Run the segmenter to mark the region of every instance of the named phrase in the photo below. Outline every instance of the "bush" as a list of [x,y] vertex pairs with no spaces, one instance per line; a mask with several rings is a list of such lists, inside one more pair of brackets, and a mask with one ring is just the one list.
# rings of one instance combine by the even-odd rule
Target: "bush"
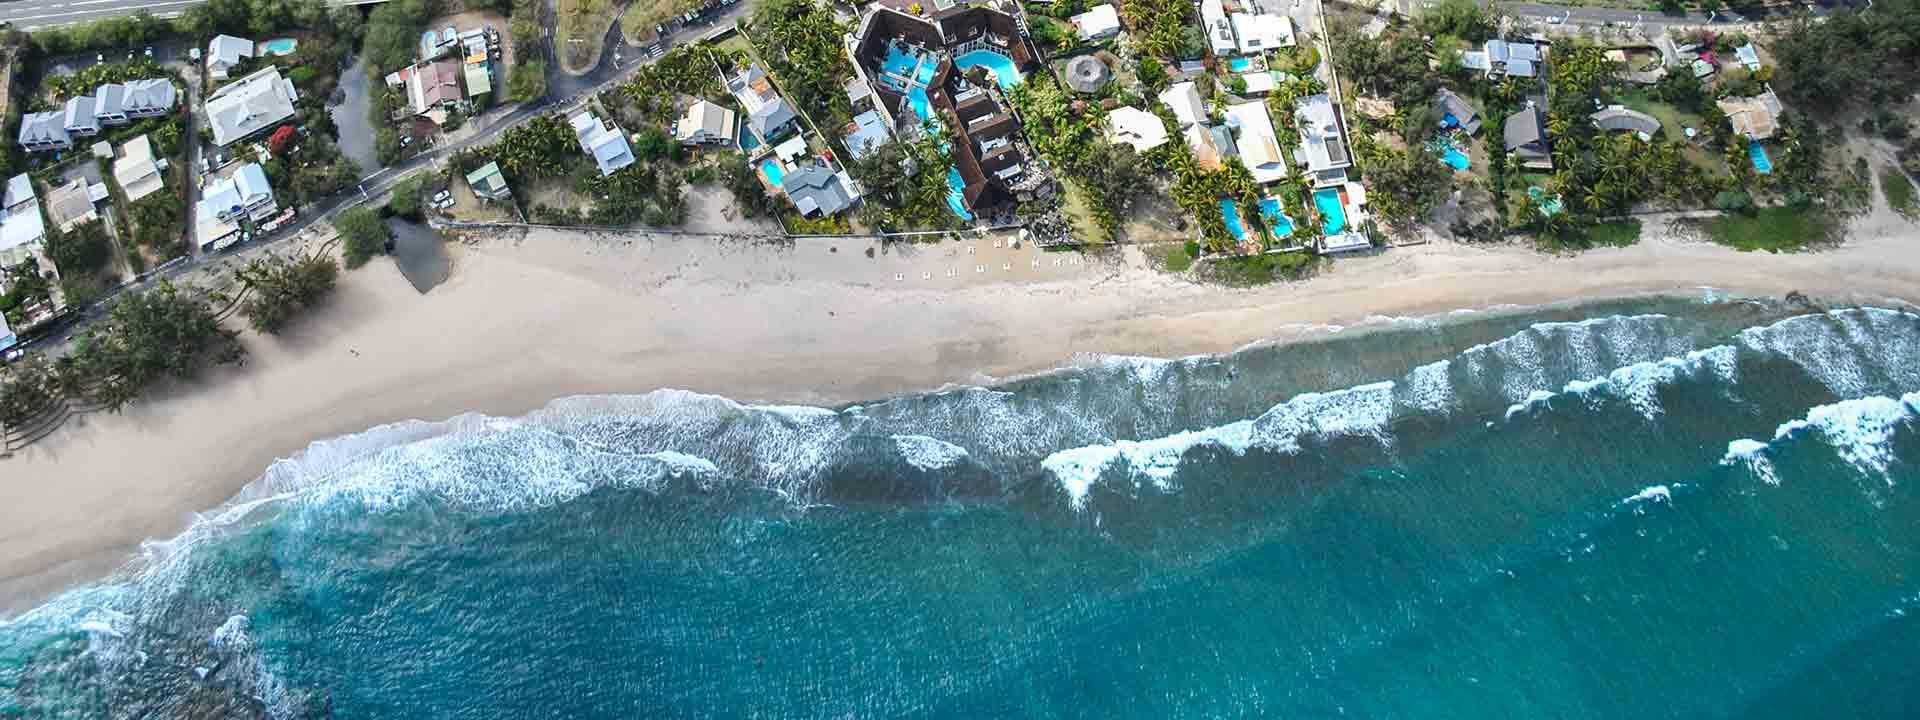
[[271,334],[283,329],[297,311],[313,306],[333,290],[340,266],[330,257],[316,256],[289,259],[269,254],[236,271],[234,277],[252,291],[239,310],[255,330]]
[[1891,208],[1903,216],[1912,219],[1920,216],[1920,201],[1916,201],[1916,188],[1898,168],[1889,167],[1882,170],[1880,181],[1883,194]]
[[1713,202],[1716,209],[1730,213],[1749,213],[1754,207],[1751,195],[1743,191],[1730,190],[1718,193],[1714,198]]
[[57,369],[75,385],[86,388],[89,398],[116,411],[137,397],[146,387],[163,378],[189,379],[209,360],[219,363],[235,362],[245,355],[233,332],[221,327],[211,307],[192,293],[180,293],[171,283],[163,282],[151,291],[127,293],[114,303],[106,318],[87,327],[74,343],[73,352],[57,361]]
[[343,254],[346,267],[351,269],[363,266],[371,257],[385,253],[387,243],[391,236],[390,230],[374,210],[363,205],[343,212],[332,223],[343,241]]

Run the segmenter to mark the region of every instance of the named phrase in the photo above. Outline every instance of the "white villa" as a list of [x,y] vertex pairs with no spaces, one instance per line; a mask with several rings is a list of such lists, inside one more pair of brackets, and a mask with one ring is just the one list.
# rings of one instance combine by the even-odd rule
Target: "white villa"
[[1280,147],[1265,102],[1252,101],[1228,106],[1226,110],[1229,125],[1237,127],[1240,136],[1234,141],[1240,157],[1258,183],[1267,184],[1285,179],[1289,171],[1289,166]]

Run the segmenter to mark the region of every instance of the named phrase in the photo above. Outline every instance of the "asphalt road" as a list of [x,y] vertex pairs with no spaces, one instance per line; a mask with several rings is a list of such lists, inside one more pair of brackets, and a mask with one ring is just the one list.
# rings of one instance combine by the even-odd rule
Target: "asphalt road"
[[143,9],[157,16],[172,16],[193,5],[199,4],[205,0],[11,0],[0,4],[0,20],[12,23],[16,28],[24,30],[96,20],[107,17],[132,14]]

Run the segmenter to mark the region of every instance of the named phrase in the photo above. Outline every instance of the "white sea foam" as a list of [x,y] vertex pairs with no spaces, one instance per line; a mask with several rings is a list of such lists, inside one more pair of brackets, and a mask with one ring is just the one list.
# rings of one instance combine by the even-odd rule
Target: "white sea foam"
[[1920,392],[1913,392],[1896,399],[1883,396],[1872,396],[1847,400],[1811,408],[1804,418],[1787,422],[1778,427],[1772,441],[1776,443],[1801,434],[1816,434],[1837,451],[1841,458],[1863,473],[1878,476],[1892,486],[1893,480],[1889,470],[1893,459],[1891,440],[1896,429],[1920,417]]
[[892,435],[891,438],[903,458],[912,466],[923,471],[937,471],[956,465],[968,458],[968,452],[960,446],[934,438],[921,435]]
[[1784,319],[1771,325],[1741,331],[1738,343],[1750,351],[1781,356],[1796,364],[1839,397],[1856,397],[1897,388],[1920,387],[1920,364],[1911,361],[1920,355],[1920,316],[1900,311],[1869,307],[1845,309]]
[[1770,485],[1778,485],[1779,481],[1771,461],[1765,453],[1768,447],[1766,443],[1750,439],[1737,439],[1728,443],[1728,448],[1720,463],[1725,466],[1743,466],[1760,479]]
[[1645,488],[1635,494],[1624,499],[1622,504],[1651,503],[1671,503],[1671,488],[1666,485],[1653,485]]
[[1186,452],[1201,445],[1217,447],[1236,454],[1244,454],[1251,442],[1252,421],[1240,421],[1223,426],[1197,431],[1189,431],[1144,441],[1118,441],[1112,444],[1069,449],[1052,454],[1042,461],[1042,466],[1059,477],[1075,507],[1082,507],[1091,486],[1108,469],[1121,464],[1136,483],[1147,482],[1162,491],[1174,490],[1174,477],[1181,459]]
[[1507,420],[1546,405],[1555,397],[1562,395],[1579,396],[1595,402],[1603,395],[1620,399],[1626,402],[1645,418],[1654,420],[1664,413],[1657,396],[1660,389],[1682,379],[1697,377],[1703,372],[1728,383],[1737,382],[1737,350],[1731,346],[1717,346],[1651,362],[1640,362],[1615,369],[1603,376],[1568,382],[1559,393],[1535,391],[1523,402],[1510,406],[1506,413]]
[[1436,414],[1445,414],[1455,409],[1458,404],[1453,391],[1450,360],[1441,360],[1416,367],[1407,377],[1399,402],[1423,411]]
[[1258,418],[1195,431],[1186,431],[1143,441],[1118,441],[1057,451],[1044,458],[1040,465],[1057,479],[1075,509],[1083,508],[1093,485],[1110,472],[1122,472],[1137,488],[1148,484],[1166,493],[1177,489],[1177,470],[1184,454],[1199,446],[1212,446],[1240,456],[1252,448],[1292,454],[1300,452],[1302,439],[1342,436],[1369,436],[1387,445],[1390,441],[1386,433],[1394,405],[1394,383],[1382,382],[1325,393],[1303,393],[1271,409]]

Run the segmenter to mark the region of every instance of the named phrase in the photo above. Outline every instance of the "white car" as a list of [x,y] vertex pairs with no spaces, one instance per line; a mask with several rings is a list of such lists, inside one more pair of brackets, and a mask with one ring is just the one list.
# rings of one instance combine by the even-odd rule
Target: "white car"
[[450,201],[452,197],[450,191],[443,190],[435,195],[432,200],[436,204]]

